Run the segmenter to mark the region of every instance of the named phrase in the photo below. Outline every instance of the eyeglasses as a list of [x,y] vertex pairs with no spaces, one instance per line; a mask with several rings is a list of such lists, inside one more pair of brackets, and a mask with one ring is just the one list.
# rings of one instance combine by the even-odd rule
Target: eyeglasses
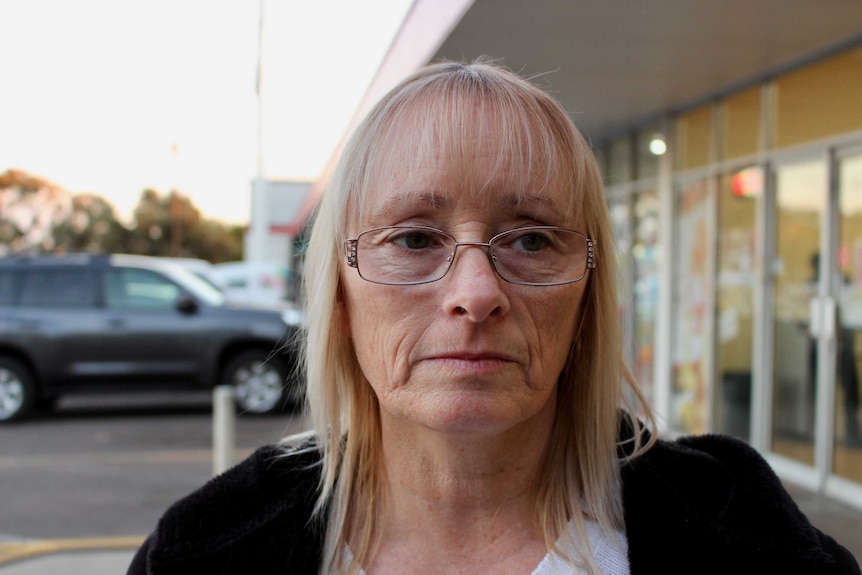
[[521,285],[552,286],[576,282],[584,278],[587,270],[596,268],[595,241],[576,231],[550,226],[536,226],[513,229],[494,236],[487,242],[457,242],[451,235],[434,228],[418,226],[393,226],[375,228],[362,232],[354,239],[346,240],[344,246],[347,265],[356,269],[364,280],[375,283],[391,285],[413,285],[433,282],[442,279],[452,267],[458,246],[472,246],[484,248],[493,269],[506,282]]

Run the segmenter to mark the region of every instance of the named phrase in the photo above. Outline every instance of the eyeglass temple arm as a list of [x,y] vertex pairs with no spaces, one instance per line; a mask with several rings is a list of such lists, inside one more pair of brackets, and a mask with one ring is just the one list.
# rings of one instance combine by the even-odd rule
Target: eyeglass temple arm
[[357,259],[357,246],[358,240],[356,239],[345,240],[344,247],[346,259],[346,262],[349,267],[358,268]]
[[588,237],[584,239],[586,239],[587,247],[587,256],[586,269],[596,269],[596,258],[595,247],[596,241]]

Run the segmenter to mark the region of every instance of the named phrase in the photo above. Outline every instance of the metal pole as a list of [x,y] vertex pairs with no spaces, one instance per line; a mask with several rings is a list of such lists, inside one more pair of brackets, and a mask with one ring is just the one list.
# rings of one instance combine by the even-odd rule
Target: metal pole
[[217,475],[225,471],[233,465],[233,454],[235,443],[235,392],[233,386],[218,386],[213,389],[213,474]]

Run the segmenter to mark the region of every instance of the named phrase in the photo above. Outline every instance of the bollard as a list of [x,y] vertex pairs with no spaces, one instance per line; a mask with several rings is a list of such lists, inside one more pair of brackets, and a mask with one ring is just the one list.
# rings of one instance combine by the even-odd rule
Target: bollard
[[213,399],[213,474],[217,475],[227,470],[233,463],[233,456],[235,440],[235,389],[231,386],[218,386],[214,388]]

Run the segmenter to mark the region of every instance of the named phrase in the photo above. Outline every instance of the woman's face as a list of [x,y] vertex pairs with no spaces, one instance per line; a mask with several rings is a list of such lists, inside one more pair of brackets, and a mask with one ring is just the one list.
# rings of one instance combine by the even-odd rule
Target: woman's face
[[[342,262],[345,328],[352,340],[359,363],[379,401],[382,417],[388,425],[417,425],[447,433],[495,434],[533,424],[547,425],[553,419],[556,384],[572,345],[587,280],[559,286],[526,286],[509,284],[496,275],[483,248],[461,246],[452,267],[442,279],[428,284],[397,286],[369,283]],[[438,158],[422,158],[393,177],[376,179],[382,183],[367,194],[363,212],[347,229],[351,239],[366,229],[383,226],[418,225],[442,229],[460,242],[486,242],[494,235],[520,226],[553,225],[582,231],[581,223],[563,209],[570,204],[563,190],[527,191],[525,199],[509,186],[511,169],[496,167],[496,155],[486,154],[478,144],[475,153],[459,164],[457,176]]]

